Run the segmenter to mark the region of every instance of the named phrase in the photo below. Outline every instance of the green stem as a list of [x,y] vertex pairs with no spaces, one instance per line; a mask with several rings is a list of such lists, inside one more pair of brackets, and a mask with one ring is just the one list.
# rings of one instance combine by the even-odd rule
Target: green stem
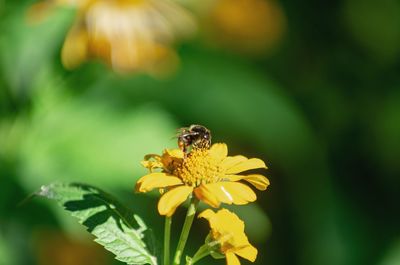
[[195,216],[196,210],[197,212],[198,200],[194,197],[193,197],[189,206],[184,223],[175,254],[174,259],[174,265],[179,265],[189,233],[192,224]]
[[172,217],[165,216],[164,236],[164,261],[163,259],[164,265],[169,265],[170,263],[170,239],[171,229]]
[[196,263],[196,262],[210,254],[210,248],[208,244],[203,244],[205,245],[201,246],[192,258],[188,258],[186,264],[187,265],[192,265]]

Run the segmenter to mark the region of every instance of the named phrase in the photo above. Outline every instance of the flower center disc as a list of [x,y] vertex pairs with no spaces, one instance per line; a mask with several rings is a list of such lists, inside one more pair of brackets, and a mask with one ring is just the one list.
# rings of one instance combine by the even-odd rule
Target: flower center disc
[[209,155],[209,149],[203,148],[194,148],[188,155],[188,156],[182,163],[181,167],[176,168],[174,173],[181,178],[183,182],[187,185],[192,186],[198,186],[203,183],[213,183],[218,181],[221,174],[217,161]]

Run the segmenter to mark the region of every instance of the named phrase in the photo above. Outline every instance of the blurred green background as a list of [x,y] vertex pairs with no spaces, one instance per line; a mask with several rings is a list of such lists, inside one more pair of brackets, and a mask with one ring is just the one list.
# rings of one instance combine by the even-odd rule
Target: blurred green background
[[[212,131],[214,142],[222,141],[228,144],[231,155],[241,154],[264,159],[269,167],[267,174],[272,184],[266,192],[258,192],[257,204],[234,208],[245,221],[247,235],[260,252],[255,264],[344,265],[400,265],[400,63],[400,2],[396,0],[290,1],[270,2],[279,12],[266,12],[263,19],[251,21],[229,34],[225,31],[222,22],[198,11],[200,31],[197,37],[176,47],[181,62],[178,71],[160,80],[144,74],[119,75],[95,60],[71,71],[65,70],[60,61],[60,49],[74,16],[73,10],[58,10],[42,24],[27,25],[26,12],[32,1],[1,1],[0,6],[0,265],[90,265],[121,264],[93,242],[91,237],[67,214],[51,203],[38,198],[25,202],[26,198],[45,184],[57,181],[76,181],[89,183],[112,193],[140,214],[158,237],[162,233],[163,221],[156,213],[156,197],[132,193],[136,180],[147,172],[138,164],[145,154],[161,152],[164,147],[176,147],[175,129],[192,124],[203,124]],[[192,231],[193,241],[189,253],[202,242],[207,233],[207,223],[199,220]],[[185,211],[180,209],[173,223],[173,237],[177,238]],[[201,264],[224,264],[224,260],[206,258]],[[187,3],[190,8],[199,10],[200,3],[193,0]],[[244,18],[253,16],[250,9],[243,10]],[[159,253],[162,248],[160,241],[153,246]]]

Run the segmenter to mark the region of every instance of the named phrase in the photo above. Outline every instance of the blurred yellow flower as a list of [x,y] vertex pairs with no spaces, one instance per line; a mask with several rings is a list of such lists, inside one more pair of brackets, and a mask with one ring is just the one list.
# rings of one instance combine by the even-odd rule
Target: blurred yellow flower
[[[177,207],[187,199],[189,195],[193,193],[199,199],[213,207],[219,207],[220,203],[235,204],[242,205],[256,200],[256,195],[252,189],[239,181],[244,180],[251,184],[259,190],[265,190],[269,184],[269,180],[264,176],[259,174],[239,175],[242,172],[253,169],[266,168],[265,164],[262,160],[255,158],[249,159],[243,156],[227,156],[228,152],[227,145],[223,143],[213,144],[210,149],[204,148],[195,148],[185,157],[183,152],[179,149],[165,150],[162,156],[152,155],[147,156],[141,164],[150,170],[150,174],[146,175],[139,179],[136,185],[136,190],[140,192],[147,192],[159,188],[166,191],[159,200],[158,206],[158,210],[161,215],[172,216]],[[161,172],[153,172],[154,169],[161,169]]]
[[215,0],[215,4],[211,7],[209,12],[205,19],[206,25],[206,29],[210,34],[211,41],[235,51],[252,54],[256,54],[270,50],[275,47],[281,40],[286,28],[286,19],[281,7],[276,0]]
[[62,6],[64,7],[68,7],[77,8],[78,10],[82,10],[92,2],[96,0],[46,0],[32,4],[28,10],[28,18],[29,22],[33,23],[40,22],[47,17],[53,12],[55,8]]
[[221,209],[216,213],[209,209],[208,209],[201,213],[198,217],[208,219],[211,229],[210,234],[211,240],[215,241],[219,247],[219,251],[226,256],[227,265],[240,265],[240,261],[236,255],[240,256],[252,262],[255,261],[258,250],[250,244],[246,235],[244,232],[244,222],[235,214],[225,209]]
[[57,4],[78,7],[78,13],[74,23],[67,36],[62,49],[62,61],[64,66],[69,69],[75,68],[88,59],[97,58],[111,66],[115,71],[124,73],[133,72],[144,72],[155,74],[169,72],[177,66],[178,58],[171,46],[176,39],[190,35],[194,29],[194,21],[188,12],[170,0],[86,0],[82,1],[62,0],[52,0]]

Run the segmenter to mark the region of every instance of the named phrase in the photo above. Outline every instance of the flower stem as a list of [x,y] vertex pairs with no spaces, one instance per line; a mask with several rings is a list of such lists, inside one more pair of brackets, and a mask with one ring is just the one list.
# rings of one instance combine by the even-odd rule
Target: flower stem
[[208,244],[203,244],[205,245],[201,246],[192,258],[188,258],[186,264],[187,265],[192,265],[196,263],[196,262],[210,254],[210,248]]
[[179,265],[184,250],[191,226],[193,222],[195,216],[196,210],[197,212],[198,200],[194,197],[193,197],[189,206],[184,223],[175,254],[174,259],[174,265]]
[[171,229],[172,217],[165,216],[164,236],[164,265],[169,265],[170,263],[170,237]]

